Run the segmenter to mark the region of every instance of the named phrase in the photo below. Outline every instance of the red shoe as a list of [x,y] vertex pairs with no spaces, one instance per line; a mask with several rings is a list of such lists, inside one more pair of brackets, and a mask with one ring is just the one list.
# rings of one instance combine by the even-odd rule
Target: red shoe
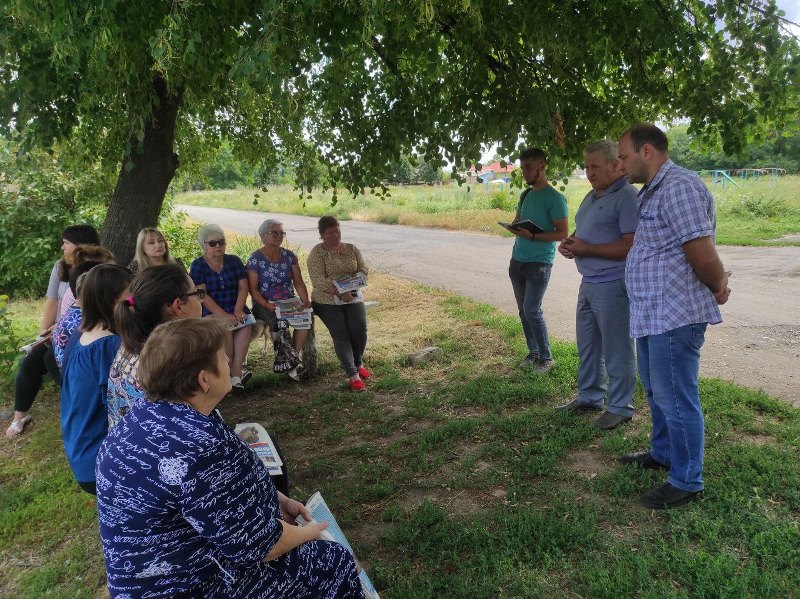
[[366,387],[364,383],[361,379],[357,379],[348,381],[350,390],[356,392],[361,392],[365,391]]
[[358,367],[358,373],[361,379],[363,380],[367,380],[372,376],[372,372],[368,370],[367,370],[363,365]]

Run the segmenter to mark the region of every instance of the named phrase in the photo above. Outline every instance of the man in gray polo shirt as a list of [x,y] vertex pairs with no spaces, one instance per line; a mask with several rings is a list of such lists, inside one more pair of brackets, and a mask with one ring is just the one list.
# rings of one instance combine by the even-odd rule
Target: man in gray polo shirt
[[579,292],[576,315],[576,337],[580,362],[578,376],[578,395],[574,400],[555,409],[563,411],[602,411],[608,394],[607,410],[593,423],[600,429],[609,430],[632,419],[633,411],[632,397],[636,383],[636,367],[633,342],[629,335],[629,304],[625,281],[625,260],[632,245],[637,222],[637,190],[620,173],[616,143],[605,140],[590,144],[585,151],[585,171],[593,189],[586,195],[575,217],[576,227],[574,233],[560,244],[558,252],[570,259],[574,259],[579,272],[583,276]]

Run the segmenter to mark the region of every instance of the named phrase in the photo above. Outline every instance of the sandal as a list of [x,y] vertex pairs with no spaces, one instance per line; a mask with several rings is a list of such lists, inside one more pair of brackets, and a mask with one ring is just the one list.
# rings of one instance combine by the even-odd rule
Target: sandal
[[10,438],[16,437],[22,433],[25,429],[27,425],[32,419],[30,415],[27,415],[20,419],[14,420],[12,422],[6,431],[6,436]]

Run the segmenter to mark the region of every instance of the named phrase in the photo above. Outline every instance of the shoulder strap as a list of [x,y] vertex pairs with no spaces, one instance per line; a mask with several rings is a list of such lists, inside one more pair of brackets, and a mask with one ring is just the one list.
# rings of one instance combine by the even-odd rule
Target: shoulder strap
[[523,203],[527,196],[532,190],[532,188],[528,187],[522,194],[518,203],[517,210],[517,214],[520,214]]

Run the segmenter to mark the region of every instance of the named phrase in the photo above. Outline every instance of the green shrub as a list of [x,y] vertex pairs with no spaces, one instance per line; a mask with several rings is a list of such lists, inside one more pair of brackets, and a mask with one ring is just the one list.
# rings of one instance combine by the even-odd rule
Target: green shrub
[[772,219],[787,215],[791,210],[788,205],[784,200],[769,198],[762,195],[745,195],[737,202],[730,204],[728,209],[731,214],[736,216]]
[[517,202],[516,198],[515,198],[506,191],[495,191],[490,194],[489,200],[491,208],[506,211],[516,210]]
[[21,355],[18,349],[21,342],[20,338],[16,334],[11,321],[7,313],[9,296],[5,295],[0,295],[0,380],[5,380],[9,378],[15,369],[16,363]]
[[12,295],[40,295],[44,293],[49,275],[55,260],[60,257],[61,233],[64,227],[71,224],[86,223],[99,227],[104,217],[104,193],[102,172],[90,169],[79,172],[72,172],[59,163],[57,157],[42,153],[19,155],[7,144],[0,143],[0,292]]
[[201,254],[197,239],[200,225],[189,221],[188,215],[184,212],[172,212],[172,207],[169,202],[165,202],[159,222],[159,229],[167,240],[169,245],[170,253],[173,257],[183,262],[188,271],[191,262]]

